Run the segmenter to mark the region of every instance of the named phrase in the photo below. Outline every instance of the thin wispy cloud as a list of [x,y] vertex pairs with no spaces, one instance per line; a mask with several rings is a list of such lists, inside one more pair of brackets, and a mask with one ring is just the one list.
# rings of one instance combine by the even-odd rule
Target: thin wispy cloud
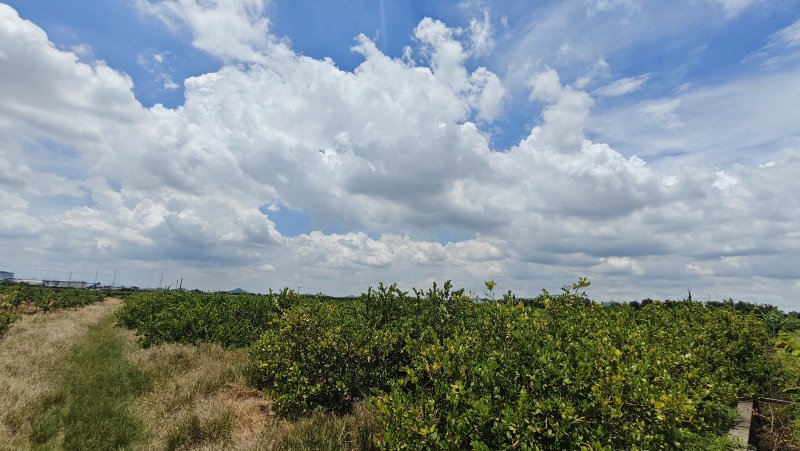
[[615,97],[631,93],[641,89],[644,84],[653,76],[649,73],[634,77],[628,77],[617,80],[594,91],[594,94],[604,97]]
[[743,61],[745,63],[756,60],[761,62],[764,67],[769,70],[777,69],[784,65],[796,60],[800,59],[800,19],[792,24],[784,28],[769,36],[767,44],[758,51],[747,56]]
[[766,0],[707,0],[719,4],[726,12],[728,16],[732,17],[737,15],[741,13],[748,8],[752,6],[765,1]]

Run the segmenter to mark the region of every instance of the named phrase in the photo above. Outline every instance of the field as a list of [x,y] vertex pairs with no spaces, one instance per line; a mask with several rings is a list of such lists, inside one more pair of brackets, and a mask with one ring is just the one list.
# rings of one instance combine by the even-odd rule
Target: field
[[[404,294],[394,286],[381,286],[349,301],[303,297],[287,290],[262,296],[161,292],[139,293],[78,308],[43,309],[24,303],[5,309],[19,319],[0,342],[0,362],[4,375],[0,405],[0,441],[12,449],[87,449],[196,449],[670,449],[725,450],[735,446],[725,439],[738,398],[760,396],[800,399],[800,366],[793,355],[791,321],[783,321],[775,334],[776,310],[739,303],[655,302],[605,306],[588,299],[582,291],[589,283],[583,279],[554,295],[544,292],[535,299],[517,299],[510,293],[495,297],[490,283],[483,299],[470,298],[449,285]],[[780,446],[769,449],[797,449],[795,410],[779,412]]]

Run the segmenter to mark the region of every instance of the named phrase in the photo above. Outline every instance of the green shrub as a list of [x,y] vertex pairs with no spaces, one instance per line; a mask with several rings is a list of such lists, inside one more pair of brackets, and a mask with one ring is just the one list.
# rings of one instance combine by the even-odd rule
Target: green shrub
[[4,336],[9,329],[11,325],[18,317],[14,314],[10,312],[0,312],[0,339]]
[[265,330],[279,311],[299,301],[300,296],[291,290],[285,289],[276,294],[271,292],[267,295],[252,295],[206,294],[187,292],[170,292],[164,291],[132,294],[125,299],[123,307],[117,314],[118,325],[137,331],[143,347],[164,343],[198,344],[203,342],[216,343],[226,347],[245,347],[251,345]]
[[396,287],[380,285],[377,290],[370,289],[356,300],[339,302],[304,302],[286,310],[251,349],[253,383],[269,392],[282,412],[288,415],[308,414],[318,408],[339,412],[348,412],[358,398],[388,389],[390,382],[402,375],[402,368],[411,362],[412,357],[422,344],[439,334],[446,336],[459,329],[459,324],[474,306],[461,290],[452,292],[449,281],[441,290],[435,285],[428,292],[415,291],[415,296],[410,296]]
[[731,409],[737,394],[747,394],[759,384],[765,338],[763,324],[729,310],[711,311],[691,301],[671,308],[655,302],[638,312],[626,306],[608,308],[584,302],[579,295],[566,293],[553,299],[545,292],[537,309],[521,305],[481,304],[477,320],[452,337],[438,340],[423,348],[388,392],[374,399],[384,424],[382,447],[416,449],[674,449],[696,441],[704,434],[720,434],[728,429]]

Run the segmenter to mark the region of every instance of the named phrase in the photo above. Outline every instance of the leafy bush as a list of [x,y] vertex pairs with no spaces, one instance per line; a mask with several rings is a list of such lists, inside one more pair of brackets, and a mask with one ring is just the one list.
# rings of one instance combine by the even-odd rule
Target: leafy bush
[[4,336],[10,327],[13,322],[17,319],[17,316],[12,313],[8,312],[0,312],[0,338]]
[[285,289],[276,294],[271,292],[267,295],[252,295],[206,294],[187,292],[151,292],[134,294],[125,299],[123,307],[117,314],[118,324],[127,328],[136,330],[144,347],[164,343],[173,343],[196,344],[203,342],[217,343],[227,347],[246,347],[253,343],[264,331],[278,312],[298,301],[301,297],[291,290]]
[[393,382],[389,391],[373,401],[384,422],[383,447],[415,449],[675,449],[698,440],[699,435],[727,431],[736,394],[748,394],[758,386],[766,336],[761,323],[730,310],[711,311],[692,301],[670,308],[655,302],[640,311],[624,306],[609,308],[585,303],[581,296],[566,290],[563,296],[552,298],[546,293],[540,298],[541,308],[532,309],[522,305],[484,304],[478,310],[477,320],[459,333],[424,347],[405,370],[405,376]]
[[428,292],[415,291],[415,296],[410,296],[393,285],[387,287],[382,285],[352,301],[330,303],[315,301],[298,304],[284,312],[252,348],[251,353],[253,379],[257,386],[269,392],[282,412],[289,415],[307,414],[318,408],[339,412],[348,412],[359,397],[387,390],[391,381],[402,375],[402,368],[409,363],[418,348],[437,334],[448,335],[460,329],[459,323],[474,306],[461,290],[453,292],[449,281],[441,290],[435,285]]

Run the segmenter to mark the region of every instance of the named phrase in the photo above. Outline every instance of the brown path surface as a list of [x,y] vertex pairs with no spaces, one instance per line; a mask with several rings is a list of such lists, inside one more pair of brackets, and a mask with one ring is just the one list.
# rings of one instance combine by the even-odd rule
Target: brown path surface
[[37,404],[42,400],[58,392],[58,380],[54,374],[79,340],[86,335],[90,328],[112,315],[122,304],[120,300],[110,298],[103,302],[90,305],[76,310],[70,309],[56,310],[46,314],[23,315],[11,328],[0,343],[0,405],[0,449],[31,449],[27,441]]

